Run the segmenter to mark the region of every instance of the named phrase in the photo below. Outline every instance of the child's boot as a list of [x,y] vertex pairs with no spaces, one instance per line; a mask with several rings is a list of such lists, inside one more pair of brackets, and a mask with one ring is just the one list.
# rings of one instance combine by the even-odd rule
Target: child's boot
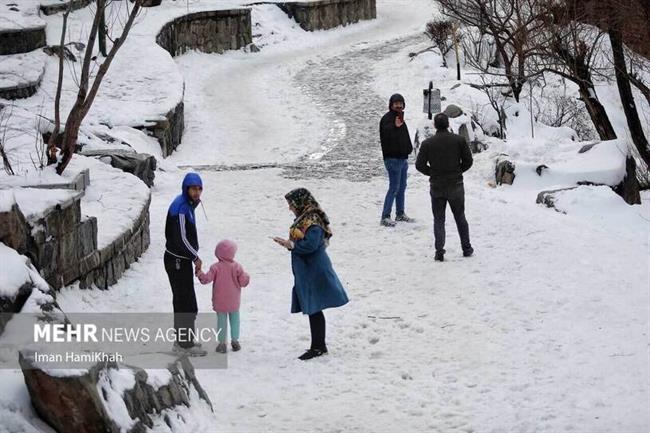
[[221,353],[226,353],[227,351],[227,346],[225,342],[221,342],[217,345],[216,349],[216,352]]
[[236,340],[232,340],[231,344],[233,352],[234,351],[238,351],[242,348],[241,347],[240,343]]

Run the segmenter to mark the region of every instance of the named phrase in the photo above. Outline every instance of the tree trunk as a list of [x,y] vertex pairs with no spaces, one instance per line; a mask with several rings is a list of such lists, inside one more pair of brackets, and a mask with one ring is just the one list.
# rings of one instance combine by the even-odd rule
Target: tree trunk
[[594,87],[587,87],[587,83],[579,83],[579,91],[581,98],[584,102],[589,115],[598,133],[601,140],[611,140],[617,138],[616,134],[606,112],[605,108],[602,105],[594,96]]
[[103,57],[107,57],[106,40],[106,31],[105,16],[106,0],[97,0],[97,12],[95,13],[101,14],[98,29],[98,40],[99,50]]
[[632,140],[640,155],[647,166],[650,167],[650,150],[648,146],[648,141],[644,133],[642,125],[640,121],[630,83],[626,78],[627,74],[627,70],[622,39],[622,34],[619,28],[610,28],[609,34],[613,55],[616,80],[624,112],[626,117]]
[[62,159],[55,169],[58,175],[62,174],[70,161],[76,149],[79,130],[83,119],[80,106],[76,104],[71,110],[67,119],[61,146],[62,152]]

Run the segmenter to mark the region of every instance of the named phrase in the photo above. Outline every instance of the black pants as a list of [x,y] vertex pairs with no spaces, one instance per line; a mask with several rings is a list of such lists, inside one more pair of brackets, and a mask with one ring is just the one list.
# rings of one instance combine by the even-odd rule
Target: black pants
[[176,334],[176,338],[180,346],[184,348],[192,347],[194,343],[192,334],[195,328],[195,321],[198,310],[194,287],[194,279],[192,262],[189,260],[177,258],[166,252],[164,256],[164,264],[170,283],[173,295],[174,323],[174,327]]
[[310,328],[311,334],[311,349],[327,350],[325,342],[326,328],[326,324],[324,315],[322,311],[309,315]]
[[455,182],[444,182],[432,184],[430,190],[432,209],[434,220],[434,229],[435,249],[439,252],[444,252],[445,239],[446,235],[445,229],[446,207],[448,202],[455,220],[459,235],[463,251],[468,251],[471,247],[469,233],[468,223],[465,217],[464,194],[464,186],[462,180]]

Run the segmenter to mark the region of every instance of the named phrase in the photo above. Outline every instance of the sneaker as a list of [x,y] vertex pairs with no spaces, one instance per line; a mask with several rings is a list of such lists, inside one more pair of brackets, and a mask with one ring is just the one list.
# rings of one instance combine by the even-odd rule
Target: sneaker
[[443,262],[444,260],[444,251],[436,251],[435,255],[434,260],[437,261]]
[[241,345],[240,344],[237,340],[233,340],[231,343],[232,350],[235,351],[239,351],[241,349]]
[[206,356],[208,352],[196,346],[193,346],[188,348],[184,348],[179,345],[176,342],[173,347],[173,352],[182,356],[197,357]]
[[395,219],[396,222],[404,222],[411,223],[415,222],[415,219],[409,217],[405,214],[400,214],[402,215],[397,215]]
[[216,348],[215,351],[219,353],[226,353],[227,351],[227,346],[225,342],[223,343],[219,343]]
[[304,361],[307,360],[327,354],[327,349],[308,349],[307,351],[298,358],[299,359]]
[[387,218],[383,218],[380,222],[381,227],[382,226],[389,227],[393,227],[397,224],[395,222],[388,217]]
[[474,251],[475,250],[471,247],[463,251],[463,256],[465,257],[469,257],[473,255]]
[[[182,348],[178,345],[180,344],[176,341],[175,341],[173,346],[175,351],[176,349],[177,348]],[[197,342],[193,342],[194,346],[194,347],[201,348],[202,346],[202,344]]]

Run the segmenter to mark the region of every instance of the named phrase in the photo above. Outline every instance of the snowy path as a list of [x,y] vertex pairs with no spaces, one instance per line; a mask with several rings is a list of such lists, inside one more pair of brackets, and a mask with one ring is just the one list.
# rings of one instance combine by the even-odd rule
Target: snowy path
[[[296,431],[558,432],[646,432],[649,425],[648,304],[648,201],[624,215],[625,225],[604,217],[590,221],[537,206],[531,198],[507,188],[490,189],[486,185],[493,161],[482,153],[466,178],[467,212],[476,256],[463,260],[452,220],[447,224],[447,262],[433,263],[430,207],[427,180],[411,169],[406,209],[418,222],[386,231],[377,225],[386,182],[380,174],[379,151],[373,135],[386,103],[366,83],[371,64],[419,38],[406,28],[402,33],[393,30],[392,43],[359,45],[365,38],[356,35],[335,49],[276,63],[269,57],[252,58],[238,52],[225,55],[216,63],[201,55],[179,60],[188,80],[188,129],[183,146],[170,160],[177,165],[262,163],[293,164],[300,157],[331,148],[322,158],[323,169],[312,176],[293,168],[262,168],[255,170],[202,171],[205,187],[203,199],[209,220],[197,211],[203,261],[209,262],[215,242],[226,237],[239,242],[238,258],[253,278],[242,299],[242,352],[229,354],[229,369],[199,371],[199,378],[215,404],[217,424],[203,423],[206,432]],[[351,297],[350,305],[327,313],[329,356],[305,364],[295,359],[310,343],[306,317],[288,314],[292,279],[288,255],[267,237],[285,234],[291,218],[282,195],[298,185],[312,190],[330,216],[335,234],[328,252]],[[58,300],[65,311],[171,311],[171,294],[162,264],[164,218],[169,202],[178,193],[183,171],[167,170],[157,177],[151,207],[151,247],[116,286],[105,292],[63,289]],[[209,287],[197,287],[200,311],[211,312]],[[362,109],[346,106],[346,100],[362,100]],[[285,85],[265,87],[269,79],[281,79]],[[335,161],[349,160],[332,171]],[[210,71],[195,67],[203,61]],[[213,93],[202,91],[214,83]],[[295,90],[285,83],[299,83]]]
[[309,61],[306,67],[297,73],[295,80],[301,91],[315,101],[319,111],[329,119],[329,132],[320,145],[320,150],[301,158],[301,164],[297,167],[292,166],[287,176],[297,179],[308,177],[324,178],[331,177],[353,180],[363,180],[385,173],[380,153],[377,148],[378,134],[378,120],[387,110],[387,102],[385,97],[377,94],[372,85],[372,65],[376,62],[395,54],[404,48],[421,42],[424,38],[420,33],[411,36],[380,43],[366,48],[356,48],[338,56],[327,58],[317,62]]

